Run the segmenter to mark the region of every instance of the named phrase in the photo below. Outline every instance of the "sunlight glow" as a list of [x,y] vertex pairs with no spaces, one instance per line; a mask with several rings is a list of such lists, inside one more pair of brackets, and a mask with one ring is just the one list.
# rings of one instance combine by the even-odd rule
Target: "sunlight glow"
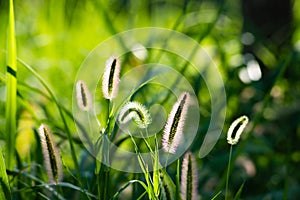
[[132,49],[132,52],[136,58],[137,57],[140,60],[145,60],[147,58],[148,54],[147,50],[144,46],[140,44],[136,44]]
[[250,83],[252,81],[257,81],[261,79],[262,75],[262,73],[258,62],[254,59],[249,59],[250,56],[246,55],[249,56],[244,59],[249,60],[245,62],[247,63],[245,68],[242,68],[239,72],[239,77],[242,82],[246,83]]
[[261,79],[262,75],[262,73],[259,65],[257,61],[256,60],[252,60],[247,63],[247,70],[249,77],[252,81],[257,81]]
[[248,32],[246,32],[242,34],[241,38],[241,42],[245,45],[250,45],[254,43],[255,39],[255,38],[252,33]]
[[246,83],[250,83],[251,81],[250,77],[249,76],[246,68],[242,68],[239,72],[239,77],[242,82]]

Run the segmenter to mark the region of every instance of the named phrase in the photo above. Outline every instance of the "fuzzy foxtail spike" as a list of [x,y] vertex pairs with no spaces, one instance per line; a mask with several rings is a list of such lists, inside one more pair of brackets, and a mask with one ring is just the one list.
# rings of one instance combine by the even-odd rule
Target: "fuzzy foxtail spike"
[[151,125],[152,120],[149,112],[145,106],[139,103],[134,101],[135,102],[129,102],[124,105],[121,110],[119,114],[118,120],[121,124],[125,124],[129,122],[132,118],[139,128],[147,128],[150,123]]
[[58,150],[55,145],[52,138],[52,134],[49,129],[45,124],[41,124],[41,125],[38,130],[39,135],[41,140],[41,144],[43,152],[44,160],[50,184],[51,183],[56,183],[62,180],[62,167],[61,160],[59,156]]
[[162,147],[164,151],[170,153],[175,154],[181,138],[182,136],[185,120],[187,113],[188,107],[190,103],[190,97],[189,93],[185,92],[180,95],[180,96],[177,101],[173,106],[168,118],[167,122],[165,126],[162,141]]
[[181,195],[183,200],[197,200],[198,193],[197,189],[198,185],[198,177],[197,168],[194,156],[193,155],[191,152],[187,152],[184,157],[182,165],[181,182]]
[[90,91],[89,91],[87,86],[85,82],[81,80],[79,80],[76,84],[76,92],[77,102],[78,106],[81,110],[86,111],[90,110],[92,105],[91,105],[92,103]]
[[113,56],[107,60],[104,73],[103,75],[102,86],[102,90],[104,98],[111,100],[115,98],[117,96],[119,85],[119,81],[121,66],[120,60],[117,57]]
[[[242,116],[237,119],[231,124],[227,134],[227,140],[228,144],[233,145],[237,144],[242,133],[249,121],[248,117],[244,115],[245,116]],[[234,137],[233,135],[234,133]]]

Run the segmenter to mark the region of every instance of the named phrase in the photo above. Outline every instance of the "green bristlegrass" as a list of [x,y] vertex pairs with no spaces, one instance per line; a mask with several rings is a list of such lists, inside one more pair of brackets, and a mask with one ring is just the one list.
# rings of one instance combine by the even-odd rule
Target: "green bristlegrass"
[[[138,2],[133,4],[129,1],[115,2],[79,2],[75,1],[48,2],[44,4],[26,3],[19,1],[7,0],[0,4],[0,14],[1,22],[0,27],[8,28],[7,37],[7,63],[0,61],[3,68],[7,66],[6,74],[0,71],[0,108],[3,112],[0,122],[0,147],[4,144],[3,155],[0,148],[0,199],[79,199],[130,199],[144,199],[181,200],[180,189],[181,157],[174,162],[161,166],[156,137],[161,138],[162,131],[155,133],[155,141],[145,132],[140,133],[142,137],[136,138],[132,135],[119,137],[122,130],[116,122],[117,106],[129,101],[138,101],[159,104],[165,108],[170,108],[172,92],[160,94],[151,91],[147,94],[148,82],[150,90],[152,80],[145,80],[152,76],[151,70],[143,77],[130,96],[120,104],[117,98],[115,102],[96,99],[94,103],[102,110],[95,116],[100,119],[99,136],[96,145],[90,140],[89,147],[100,154],[102,159],[110,159],[103,163],[97,160],[86,150],[84,141],[75,133],[77,126],[87,137],[90,130],[84,128],[83,123],[76,120],[70,108],[69,87],[69,80],[73,80],[76,69],[87,49],[94,47],[97,40],[101,41],[126,29],[158,24],[186,34],[204,47],[220,67],[228,93],[228,99],[235,99],[235,92],[246,88],[255,90],[255,103],[259,103],[258,109],[250,113],[253,118],[249,132],[236,147],[231,146],[228,152],[220,148],[207,159],[203,160],[203,171],[199,169],[204,177],[199,187],[201,199],[240,199],[245,189],[245,198],[252,198],[242,182],[238,186],[237,181],[245,175],[233,176],[236,159],[243,153],[262,152],[262,162],[274,140],[269,140],[271,145],[260,149],[265,142],[263,134],[256,137],[251,136],[258,124],[264,126],[269,120],[265,115],[265,109],[272,111],[273,96],[270,92],[277,83],[283,93],[284,99],[291,96],[286,88],[290,87],[288,76],[282,77],[290,63],[295,64],[298,58],[298,42],[290,52],[290,57],[280,55],[277,69],[263,62],[271,70],[270,77],[248,84],[241,84],[234,79],[226,81],[242,67],[231,68],[231,60],[235,55],[242,56],[241,48],[232,48],[233,44],[240,44],[240,38],[230,37],[225,39],[218,36],[232,32],[242,31],[243,23],[230,12],[224,12],[224,8],[232,6],[223,0],[213,2],[184,0],[175,4],[170,1],[151,3]],[[216,123],[210,120],[210,96],[206,92],[204,81],[194,72],[189,61],[196,56],[198,46],[190,46],[191,54],[183,60],[174,58],[164,51],[165,48],[177,44],[171,40],[167,40],[161,43],[160,50],[147,49],[148,56],[144,59],[136,59],[131,52],[124,54],[121,59],[124,64],[123,74],[139,65],[149,63],[163,63],[171,66],[180,73],[168,89],[172,91],[178,88],[177,80],[183,75],[189,81],[201,106],[201,114],[202,120],[195,140],[200,141],[210,123]],[[19,122],[23,118],[16,115],[16,111],[29,113],[28,117],[36,124],[46,123],[60,131],[54,132],[58,147],[63,148],[67,146],[62,155],[64,166],[64,181],[51,184],[44,181],[45,175],[41,162],[42,156],[41,152],[37,152],[38,147],[31,147],[27,158],[21,158],[15,150],[27,145],[27,141],[22,144],[14,141],[24,132]],[[292,163],[297,161],[299,156],[293,145],[293,141],[286,145],[286,161],[278,161],[288,167],[281,175],[275,190],[267,193],[256,192],[257,197],[270,196],[270,198],[277,196],[287,199],[293,195],[291,188],[295,187],[291,173],[294,169]],[[120,147],[133,149],[142,172],[134,174],[115,170],[109,164],[119,163],[115,156],[115,152],[110,150],[109,141]],[[237,105],[228,104],[229,111],[228,118],[232,117],[237,111],[248,112],[253,101],[247,101],[247,106],[236,109]],[[19,43],[18,48],[24,59],[38,67],[37,71],[16,56],[16,37]],[[153,170],[146,163],[141,154],[148,150],[151,155]],[[126,41],[118,38],[120,49],[131,50]],[[43,70],[53,83],[47,84],[38,72]],[[193,142],[190,148],[193,152],[198,151],[202,144]],[[35,17],[37,26],[31,26],[31,17],[25,18],[28,13]],[[255,167],[265,169],[273,162],[267,164],[255,163]],[[262,46],[270,52],[271,56],[276,55],[266,42]],[[168,12],[162,12],[156,8],[163,6],[168,6]],[[91,109],[83,98],[83,111]],[[63,106],[56,93],[62,92]],[[85,88],[81,85],[82,98],[86,95]],[[266,89],[256,88],[257,84],[266,85]],[[60,82],[61,77],[66,78],[64,87]],[[206,190],[206,186],[212,184],[214,190]],[[284,188],[279,189],[283,184],[282,174],[285,174]],[[86,26],[87,22],[98,25],[91,27]],[[282,169],[277,162],[274,169]],[[6,89],[6,95],[2,94],[4,84]],[[16,9],[16,22],[14,18],[14,6]],[[294,21],[299,22],[297,12]],[[23,75],[23,64],[27,71]],[[261,177],[257,169],[257,180]],[[76,123],[76,128],[71,125],[72,121]],[[9,5],[9,11],[7,15],[6,5]],[[154,40],[150,36],[148,44]],[[282,153],[282,149],[272,153]],[[232,31],[227,24],[233,25]],[[58,70],[53,66],[62,66]],[[0,38],[0,45],[4,42]],[[264,58],[264,54],[257,56]],[[260,97],[265,94],[261,102]],[[255,154],[253,161],[257,161]],[[221,174],[217,178],[214,174]],[[15,22],[17,30],[15,35]],[[297,92],[295,88],[291,93]],[[48,86],[56,86],[52,89]],[[225,155],[228,161],[224,161]],[[216,163],[219,167],[215,168]]]
[[9,13],[7,43],[7,61],[6,84],[6,112],[5,110],[6,124],[6,165],[8,169],[12,169],[14,164],[14,152],[15,148],[16,128],[16,111],[17,107],[16,103],[17,87],[17,78],[16,47],[15,30],[14,13],[14,9],[13,0],[9,0]]
[[[293,53],[289,55],[289,57],[281,61],[278,65],[278,72],[271,85],[266,92],[266,94],[263,99],[261,108],[252,120],[252,124],[247,133],[246,133],[243,141],[241,141],[241,144],[237,146],[235,153],[232,155],[231,162],[235,162],[240,154],[243,152],[246,147],[247,142],[250,138],[251,134],[249,133],[253,133],[253,132],[255,128],[262,118],[264,112],[267,107],[268,103],[270,102],[271,96],[271,92],[272,88],[276,85],[279,80],[281,80],[285,72],[295,56],[295,54]],[[226,185],[228,169],[227,169],[222,176],[219,186],[217,187],[217,191],[224,187],[224,185]]]
[[[232,122],[227,133],[227,143],[230,144],[230,148],[228,164],[227,172],[226,177],[226,183],[225,196],[225,200],[227,200],[228,196],[228,188],[229,176],[231,168],[231,164],[232,152],[233,145],[237,144],[241,135],[245,128],[248,123],[249,120],[247,116],[242,116]],[[240,189],[239,192],[240,194],[242,189]],[[234,138],[233,136],[234,134]]]
[[46,166],[48,177],[50,183],[58,183],[62,178],[62,167],[61,160],[59,155],[58,150],[52,138],[52,134],[49,128],[44,124],[42,124],[39,128],[38,130],[41,142],[41,145],[44,157],[44,162]]

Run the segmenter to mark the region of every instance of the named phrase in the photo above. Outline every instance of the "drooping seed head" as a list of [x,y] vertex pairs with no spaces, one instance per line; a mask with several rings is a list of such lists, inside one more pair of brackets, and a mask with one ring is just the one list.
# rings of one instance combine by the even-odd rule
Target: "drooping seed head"
[[191,152],[187,152],[184,157],[182,165],[181,178],[181,193],[182,199],[187,200],[197,200],[198,192],[197,193],[198,181],[198,177],[197,168],[194,156],[193,155]]
[[120,61],[117,57],[113,56],[107,60],[104,73],[103,75],[102,86],[102,90],[104,98],[111,100],[115,98],[117,96],[119,85],[119,81],[121,65]]
[[237,119],[231,124],[227,133],[227,140],[228,144],[233,145],[237,144],[242,133],[248,123],[249,120],[247,116],[242,116]]
[[125,124],[132,120],[136,123],[138,127],[143,128],[147,128],[150,123],[151,125],[152,120],[151,116],[149,112],[146,107],[138,102],[134,102],[129,102],[124,105],[120,111],[118,118],[118,120],[120,123],[121,124]]
[[180,96],[177,101],[173,106],[171,111],[168,117],[167,122],[164,129],[162,141],[162,147],[164,151],[170,153],[174,154],[175,153],[180,141],[182,134],[186,116],[187,115],[187,111],[190,103],[190,97],[189,93],[185,92],[180,95]]
[[46,168],[50,184],[51,183],[56,183],[62,180],[62,169],[61,160],[59,156],[58,150],[55,145],[52,138],[52,134],[49,129],[45,124],[41,124],[41,125],[38,130],[39,135],[41,142],[42,149]]
[[81,110],[86,111],[90,110],[92,102],[91,97],[91,95],[89,90],[85,82],[81,80],[78,80],[76,84],[76,92],[77,102],[78,106]]

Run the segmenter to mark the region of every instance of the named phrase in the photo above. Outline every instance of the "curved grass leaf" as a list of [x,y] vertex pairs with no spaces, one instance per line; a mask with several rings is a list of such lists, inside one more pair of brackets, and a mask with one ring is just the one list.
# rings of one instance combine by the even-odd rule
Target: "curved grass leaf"
[[234,198],[234,200],[236,200],[240,199],[240,198],[243,188],[245,181],[240,187]]
[[116,192],[112,198],[112,200],[118,199],[118,197],[123,190],[124,190],[129,186],[134,183],[139,183],[147,192],[147,187],[144,182],[137,180],[132,180],[130,181],[129,181],[126,183]]
[[220,191],[215,195],[214,196],[211,200],[215,200],[222,192],[223,191]]
[[161,172],[162,190],[163,195],[165,199],[170,200],[175,200],[176,198],[176,187],[174,183],[168,174],[165,170],[166,169],[162,169],[160,170]]

